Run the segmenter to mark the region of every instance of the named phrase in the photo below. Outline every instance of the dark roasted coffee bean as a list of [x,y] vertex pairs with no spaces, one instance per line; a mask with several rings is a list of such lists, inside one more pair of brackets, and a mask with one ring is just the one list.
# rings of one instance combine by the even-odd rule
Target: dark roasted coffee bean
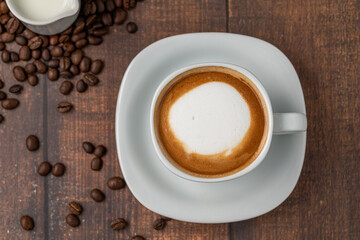
[[104,24],[102,22],[98,22],[92,26],[94,27],[90,29],[91,32],[93,29],[104,28]]
[[101,37],[97,37],[93,35],[89,35],[88,38],[89,44],[94,45],[100,45],[98,44],[102,43],[103,39]]
[[13,18],[10,18],[7,22],[6,26],[7,32],[11,33],[15,33],[17,30],[20,24],[20,21],[18,19],[11,17]]
[[145,238],[140,235],[135,235],[130,239],[133,240],[147,240]]
[[86,33],[85,32],[81,32],[81,33],[76,34],[71,37],[71,41],[73,42],[77,42],[77,41],[85,38],[86,37]]
[[5,85],[3,81],[0,79],[0,88],[1,90],[4,86]]
[[13,33],[5,32],[1,34],[0,40],[5,43],[8,43],[13,41],[15,37],[15,35]]
[[59,177],[64,175],[66,168],[64,164],[60,163],[56,163],[52,168],[52,171],[51,171],[54,176]]
[[41,58],[41,51],[38,49],[34,50],[32,50],[31,54],[33,59],[37,60]]
[[1,56],[3,62],[6,63],[10,62],[10,55],[9,51],[5,50],[3,50]]
[[94,155],[98,157],[102,157],[106,154],[107,150],[105,146],[101,145],[100,145],[96,146],[96,147],[94,151]]
[[65,79],[71,79],[73,77],[72,73],[66,70],[62,70],[61,72],[60,70],[60,77],[61,77]]
[[58,44],[59,42],[59,36],[57,35],[54,35],[50,36],[49,40],[49,44],[52,46],[54,46]]
[[94,74],[99,74],[102,70],[103,66],[103,62],[101,60],[97,59],[93,61],[91,65],[91,72]]
[[97,36],[97,37],[102,36],[108,33],[108,30],[104,27],[100,28],[97,28],[93,30],[92,31],[92,35]]
[[71,62],[70,58],[66,57],[64,57],[60,59],[59,66],[61,70],[68,70],[70,68]]
[[90,154],[93,153],[95,148],[93,144],[89,142],[83,142],[82,146],[85,152]]
[[76,49],[73,43],[71,42],[66,42],[65,44],[64,42],[63,48],[65,52],[66,53],[70,53],[74,51]]
[[52,48],[50,52],[51,54],[51,56],[55,57],[59,57],[63,55],[63,49],[61,47],[57,46],[56,46]]
[[27,28],[23,31],[23,36],[29,40],[30,39],[36,36],[36,34]]
[[91,86],[95,86],[99,81],[97,77],[94,75],[89,73],[85,73],[87,74],[84,74],[84,80],[87,84]]
[[21,34],[24,30],[25,28],[23,24],[21,23],[20,23],[18,28],[16,32],[16,34]]
[[109,13],[110,12],[114,11],[116,7],[113,0],[106,0],[105,3],[106,9]]
[[68,35],[72,34],[73,30],[73,27],[72,26],[62,32],[61,34],[64,35]]
[[114,19],[114,23],[118,25],[119,25],[123,24],[126,20],[127,16],[127,12],[123,9],[121,8],[117,8],[115,12]]
[[153,224],[153,228],[158,231],[164,229],[166,226],[166,221],[164,219],[160,218],[160,219],[155,220]]
[[1,104],[4,109],[11,110],[16,108],[17,106],[18,108],[19,102],[17,99],[9,98],[8,98],[6,99],[1,101]]
[[10,18],[10,16],[8,15],[1,15],[0,18],[0,23],[3,25],[5,25]]
[[123,179],[120,177],[114,177],[110,178],[107,182],[107,185],[110,189],[115,190],[121,189],[125,187],[125,183],[124,179]]
[[27,77],[27,75],[23,67],[19,66],[15,66],[13,69],[13,74],[15,78],[19,81],[25,81]]
[[51,172],[52,166],[49,162],[45,161],[41,163],[38,168],[37,171],[40,176],[46,176]]
[[75,42],[75,46],[78,48],[84,48],[86,45],[87,47],[88,41],[87,39],[81,39]]
[[79,65],[83,56],[83,52],[79,49],[75,50],[73,53],[72,51],[71,58],[71,62],[75,65]]
[[0,124],[4,121],[5,117],[4,119],[3,115],[0,114]]
[[4,43],[0,42],[0,51],[3,51],[5,48],[6,47]]
[[84,6],[83,7],[83,12],[85,16],[92,15],[90,14],[95,14],[97,9],[97,7],[95,3],[95,2],[90,0],[90,1],[85,2]]
[[136,1],[138,0],[130,0],[130,8],[135,8],[136,6]]
[[98,14],[99,13],[103,13],[105,10],[105,5],[103,0],[95,0],[96,5],[97,9]]
[[59,38],[59,42],[62,43],[64,43],[70,41],[70,36],[68,35],[61,35]]
[[92,190],[91,189],[90,196],[93,200],[97,202],[101,202],[104,201],[105,197],[104,193],[100,190],[96,188]]
[[102,15],[101,19],[105,26],[109,26],[113,25],[113,20],[111,14],[108,12],[104,12]]
[[70,69],[68,70],[74,75],[78,75],[80,72],[79,67],[75,65],[71,65]]
[[43,42],[42,38],[38,37],[40,36],[36,36],[32,38],[29,41],[28,45],[31,50],[34,50],[40,48]]
[[[35,225],[33,220],[30,216],[26,215],[21,217],[20,222],[21,225],[24,230],[29,231],[34,229],[34,225]],[[2,2],[0,3],[6,3],[4,2],[6,1]]]
[[35,75],[31,74],[29,75],[27,80],[30,85],[32,86],[36,86],[38,83],[38,77]]
[[9,13],[9,9],[5,1],[2,1],[0,4],[0,13],[3,14]]
[[63,81],[61,85],[60,86],[59,90],[61,94],[66,95],[67,95],[71,92],[73,88],[73,84],[69,81]]
[[69,208],[70,212],[76,215],[80,215],[81,214],[83,210],[81,205],[77,202],[73,201],[69,203]]
[[20,94],[22,92],[23,88],[23,86],[18,84],[14,84],[16,85],[12,85],[9,89],[9,92],[15,94]]
[[41,57],[44,61],[49,61],[51,58],[50,51],[46,48],[42,50]]
[[34,63],[28,63],[27,65],[26,63],[24,70],[25,68],[25,72],[29,74],[32,73],[36,72],[36,67]]
[[130,7],[130,0],[123,0],[123,6],[125,9],[129,9]]
[[74,28],[73,33],[73,34],[77,34],[83,31],[85,27],[85,22],[83,21],[81,21],[77,23]]
[[55,68],[49,68],[47,72],[47,77],[50,81],[54,81],[58,79],[59,78],[59,74],[57,69]]
[[43,48],[47,48],[49,45],[49,40],[48,36],[41,35],[39,36],[42,40],[42,44],[41,47]]
[[85,92],[87,89],[87,85],[82,79],[80,80],[76,83],[76,90],[80,93]]
[[103,163],[101,158],[97,157],[96,157],[92,159],[91,164],[91,169],[95,171],[100,171],[102,167],[102,165]]
[[18,45],[22,46],[26,46],[27,44],[27,39],[25,37],[21,36],[17,35],[19,36],[16,36],[15,40]]
[[15,52],[10,52],[10,60],[13,62],[18,62],[20,60],[19,55]]
[[138,30],[137,25],[133,22],[129,22],[128,24],[127,22],[126,28],[129,33],[134,33]]
[[47,72],[47,67],[43,62],[39,60],[36,60],[33,62],[36,67],[38,73],[43,73]]
[[73,106],[71,103],[65,102],[60,102],[57,106],[57,108],[58,112],[62,113],[66,113],[70,111],[72,111],[70,110],[74,107]]
[[1,101],[7,98],[7,94],[5,92],[1,91],[0,92],[0,101]]
[[123,0],[114,0],[115,5],[117,8],[121,8],[122,6],[122,4]]
[[59,66],[59,60],[57,59],[53,59],[49,60],[47,64],[48,66],[49,67],[54,68],[58,68]]
[[85,56],[86,57],[83,57],[79,65],[79,68],[81,72],[85,73],[89,71],[91,66],[91,59]]
[[97,20],[97,15],[95,14],[88,16],[86,19],[85,25],[88,27],[92,25],[94,22],[95,24],[96,18]]
[[68,214],[66,217],[66,222],[69,226],[74,227],[78,227],[80,225],[80,221],[77,215],[73,214]]
[[127,225],[127,221],[125,219],[121,218],[116,218],[118,219],[114,219],[111,223],[110,225],[112,229],[118,231],[124,229]]
[[31,51],[29,47],[27,46],[22,46],[19,51],[19,58],[24,61],[28,61],[31,57]]
[[26,146],[29,151],[35,151],[39,149],[40,145],[40,143],[38,137],[34,135],[31,135],[26,138]]

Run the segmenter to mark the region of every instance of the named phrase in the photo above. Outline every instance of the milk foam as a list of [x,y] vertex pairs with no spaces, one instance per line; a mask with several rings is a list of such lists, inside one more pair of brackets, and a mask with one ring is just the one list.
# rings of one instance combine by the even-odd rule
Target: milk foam
[[231,153],[233,148],[239,144],[244,137],[250,125],[251,117],[248,105],[239,92],[229,84],[221,82],[208,82],[197,87],[191,90],[178,99],[171,107],[169,114],[169,123],[174,134],[183,144],[186,152],[207,155],[217,154],[225,151],[227,155]]

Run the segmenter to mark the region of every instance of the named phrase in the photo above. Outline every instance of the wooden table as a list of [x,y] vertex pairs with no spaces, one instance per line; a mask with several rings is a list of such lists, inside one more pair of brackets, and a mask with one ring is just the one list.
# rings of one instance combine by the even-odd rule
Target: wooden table
[[[66,97],[57,92],[61,81],[49,82],[44,77],[36,88],[27,86],[20,98],[21,106],[12,112],[1,110],[7,121],[0,125],[0,239],[127,239],[136,232],[150,239],[341,239],[360,239],[360,64],[360,3],[355,0],[274,0],[270,1],[260,0],[207,0],[185,1],[146,0],[129,14],[129,19],[138,23],[140,29],[134,36],[127,33],[124,26],[112,27],[102,46],[87,48],[86,53],[93,58],[104,59],[106,67],[100,76],[102,83],[83,94],[75,92]],[[150,225],[158,216],[140,205],[127,188],[120,191],[110,191],[105,184],[109,177],[122,175],[116,153],[114,124],[116,100],[123,73],[134,56],[145,47],[159,39],[176,34],[205,31],[241,33],[263,39],[277,46],[289,57],[299,75],[305,96],[308,119],[308,133],[306,155],[303,170],[296,188],[283,204],[269,213],[251,220],[228,224],[195,224],[176,221],[170,221],[167,228],[162,231],[154,231]],[[105,164],[101,172],[91,171],[89,166],[91,158],[81,150],[81,143],[86,140],[107,146],[109,151],[104,160]],[[67,167],[67,172],[61,179],[53,176],[41,177],[35,172],[38,165],[44,159],[52,163],[63,162]],[[68,212],[67,203],[72,200],[81,202],[85,210],[81,217],[82,222],[80,228],[71,228],[63,221]],[[25,150],[25,138],[32,133],[41,138],[41,149],[35,153]],[[20,215],[30,214],[36,222],[36,230],[29,232],[22,230],[19,223]],[[129,228],[116,233],[109,226],[110,220],[122,216],[130,222]],[[67,99],[75,105],[75,111],[66,115],[59,114],[56,110],[56,103]],[[89,192],[94,186],[104,190],[107,198],[104,203],[96,203],[89,198]],[[0,74],[8,86],[15,81],[8,66],[1,63]]]

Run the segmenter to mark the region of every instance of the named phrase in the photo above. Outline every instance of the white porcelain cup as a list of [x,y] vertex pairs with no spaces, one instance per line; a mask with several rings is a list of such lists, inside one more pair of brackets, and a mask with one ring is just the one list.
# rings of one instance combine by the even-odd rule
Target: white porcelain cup
[[[153,97],[150,114],[150,128],[153,145],[159,158],[166,168],[175,174],[185,179],[201,182],[220,182],[235,179],[248,173],[257,167],[264,159],[269,150],[272,139],[272,134],[276,135],[291,134],[306,131],[307,127],[307,119],[305,115],[301,113],[273,113],[271,103],[268,95],[265,89],[257,78],[247,70],[239,66],[225,63],[201,63],[184,67],[172,73],[165,78],[158,87]],[[160,94],[165,86],[174,78],[182,73],[192,69],[207,66],[217,66],[229,68],[239,72],[244,75],[253,82],[261,94],[265,102],[268,114],[268,126],[267,139],[261,152],[255,160],[247,167],[231,175],[217,178],[203,178],[190,175],[182,171],[173,165],[164,155],[160,147],[156,136],[154,122],[154,112],[156,103]]]

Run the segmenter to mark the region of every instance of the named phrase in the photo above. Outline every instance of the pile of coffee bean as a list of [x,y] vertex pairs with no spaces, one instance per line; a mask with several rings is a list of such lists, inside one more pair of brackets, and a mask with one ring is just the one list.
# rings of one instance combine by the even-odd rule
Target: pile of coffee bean
[[74,227],[78,227],[80,224],[80,220],[78,216],[82,213],[83,209],[80,203],[73,201],[69,203],[69,209],[71,213],[66,216],[66,222],[69,226]]

